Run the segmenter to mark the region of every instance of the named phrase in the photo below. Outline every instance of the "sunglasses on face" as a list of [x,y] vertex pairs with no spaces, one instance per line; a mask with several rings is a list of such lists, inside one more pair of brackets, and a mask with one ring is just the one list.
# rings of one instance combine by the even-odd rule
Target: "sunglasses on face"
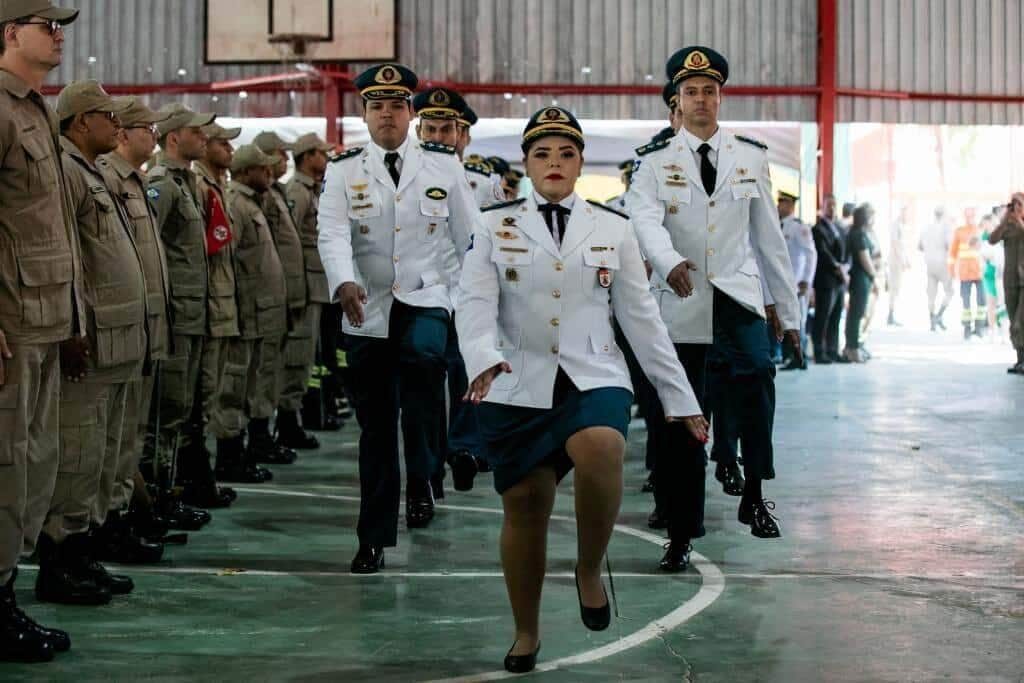
[[23,21],[15,22],[16,25],[29,26],[36,25],[45,27],[45,29],[49,35],[54,36],[59,31],[63,31],[63,26],[59,21],[53,20],[47,20],[45,21]]
[[119,123],[118,115],[114,112],[91,111],[86,114],[97,114],[105,118],[109,121],[113,123]]
[[150,124],[148,125],[141,125],[129,126],[124,129],[128,130],[145,130],[155,136],[158,132],[156,124]]

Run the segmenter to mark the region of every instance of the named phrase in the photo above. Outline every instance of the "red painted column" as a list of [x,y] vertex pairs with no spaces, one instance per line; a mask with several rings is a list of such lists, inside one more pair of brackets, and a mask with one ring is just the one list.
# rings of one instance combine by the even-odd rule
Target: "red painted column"
[[343,100],[341,82],[332,78],[324,77],[324,98],[326,125],[326,138],[328,143],[335,145],[343,145],[343,127],[341,121],[343,114]]
[[819,137],[818,176],[818,206],[821,207],[824,195],[833,193],[834,147],[834,132],[836,117],[837,83],[837,13],[836,0],[818,0],[818,74],[817,83],[819,88],[817,112],[817,121]]

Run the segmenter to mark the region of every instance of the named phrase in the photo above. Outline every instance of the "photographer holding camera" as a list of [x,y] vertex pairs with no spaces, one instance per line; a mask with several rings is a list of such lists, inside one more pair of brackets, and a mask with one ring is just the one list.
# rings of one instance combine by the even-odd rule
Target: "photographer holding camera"
[[1024,375],[1024,193],[1014,193],[1003,218],[999,225],[989,236],[989,242],[994,245],[1003,242],[1005,253],[1004,286],[1007,312],[1009,316],[1011,341],[1017,353],[1017,363],[1008,369],[1008,373]]

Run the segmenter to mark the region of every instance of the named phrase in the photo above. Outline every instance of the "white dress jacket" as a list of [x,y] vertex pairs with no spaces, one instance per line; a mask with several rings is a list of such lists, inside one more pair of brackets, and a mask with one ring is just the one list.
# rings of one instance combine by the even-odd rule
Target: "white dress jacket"
[[[642,156],[626,198],[641,247],[654,268],[656,292],[662,316],[675,343],[711,343],[713,339],[713,288],[717,288],[749,310],[765,318],[764,302],[773,302],[785,330],[798,329],[800,317],[792,268],[773,199],[766,150],[723,131],[718,157],[716,184],[710,196],[704,190],[697,162],[682,133],[667,141],[663,147]],[[695,289],[688,298],[680,298],[665,282],[670,272],[686,259],[698,267],[689,273]],[[762,292],[762,278],[769,291]]]
[[496,378],[485,401],[532,408],[551,408],[556,375],[559,365],[581,391],[605,387],[619,387],[633,391],[624,355],[615,342],[612,324],[612,310],[644,370],[654,386],[669,416],[690,416],[702,413],[649,291],[645,269],[630,221],[604,207],[575,197],[561,249],[557,247],[533,196],[510,203],[500,204],[484,212],[479,219],[471,247],[464,260],[455,321],[461,350],[470,380],[505,360],[513,370]]
[[350,150],[328,165],[318,213],[319,236],[318,245],[332,301],[337,301],[338,288],[345,282],[355,282],[367,291],[368,303],[364,306],[365,322],[361,328],[354,328],[343,317],[343,331],[348,334],[375,337],[388,337],[391,306],[395,299],[414,307],[452,309],[450,286],[453,264],[445,261],[454,253],[459,258],[466,252],[479,211],[462,166],[448,147],[408,140],[397,190],[380,154],[373,154],[369,148]]

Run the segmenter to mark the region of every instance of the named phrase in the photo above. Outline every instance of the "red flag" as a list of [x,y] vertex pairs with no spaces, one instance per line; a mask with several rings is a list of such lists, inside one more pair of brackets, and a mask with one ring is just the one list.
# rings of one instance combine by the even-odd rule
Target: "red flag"
[[232,238],[230,226],[217,192],[211,188],[208,197],[206,217],[207,226],[206,233],[206,242],[208,255],[214,254],[221,250]]

